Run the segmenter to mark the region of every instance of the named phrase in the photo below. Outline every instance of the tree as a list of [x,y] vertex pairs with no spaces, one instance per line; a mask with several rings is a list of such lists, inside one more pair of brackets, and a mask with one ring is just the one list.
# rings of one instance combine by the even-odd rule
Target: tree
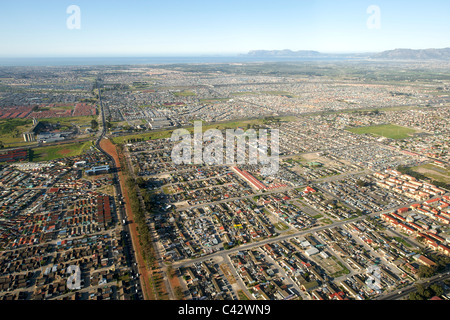
[[175,296],[177,300],[182,300],[184,297],[183,291],[181,287],[180,286],[176,286],[175,289]]
[[144,188],[146,183],[144,179],[142,177],[138,177],[137,179],[136,177],[136,183],[140,188]]
[[424,300],[422,296],[417,292],[411,292],[409,295],[409,300]]
[[444,289],[440,286],[436,284],[434,284],[429,287],[433,292],[435,296],[440,296],[444,294]]
[[422,296],[425,290],[426,289],[422,286],[424,285],[418,284],[416,284],[417,292],[418,294]]
[[425,289],[423,293],[423,297],[428,300],[429,299],[431,298],[433,294],[432,289],[431,291],[428,287],[427,289]]
[[92,120],[91,121],[91,127],[93,130],[97,130],[98,126],[98,122],[94,119]]
[[420,266],[419,269],[419,273],[418,271],[419,278],[428,278],[433,276],[436,270],[436,268],[429,267],[425,266]]
[[357,181],[357,185],[360,187],[364,187],[368,184],[366,182],[360,179]]
[[169,264],[167,268],[167,273],[168,275],[171,279],[175,277],[176,275],[176,271],[173,267],[172,264]]

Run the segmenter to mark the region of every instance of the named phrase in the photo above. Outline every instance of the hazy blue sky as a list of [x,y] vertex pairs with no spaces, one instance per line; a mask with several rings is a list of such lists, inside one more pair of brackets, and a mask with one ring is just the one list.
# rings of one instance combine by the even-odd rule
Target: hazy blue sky
[[[83,0],[0,0],[0,56],[6,57],[37,56],[146,56],[205,54],[226,54],[245,53],[250,50],[267,49],[317,50],[324,52],[370,52],[401,48],[437,48],[450,47],[450,0],[411,1],[381,0],[360,1],[352,0],[238,0],[169,0],[161,1],[129,0],[125,1]],[[81,28],[70,30],[65,23],[70,15],[65,12],[70,5],[78,5],[81,13]],[[380,7],[380,29],[369,29],[366,23],[370,16],[366,10],[371,4]]]

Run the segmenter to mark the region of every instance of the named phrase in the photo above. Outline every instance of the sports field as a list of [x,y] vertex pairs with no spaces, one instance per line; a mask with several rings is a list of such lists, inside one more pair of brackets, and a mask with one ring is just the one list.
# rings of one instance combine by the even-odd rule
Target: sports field
[[392,139],[404,139],[409,137],[417,131],[417,130],[405,127],[389,124],[385,125],[382,125],[352,128],[347,128],[348,131],[358,134],[370,134],[378,136],[381,136]]
[[177,97],[184,97],[195,96],[196,94],[194,92],[185,90],[184,91],[174,92],[173,94]]

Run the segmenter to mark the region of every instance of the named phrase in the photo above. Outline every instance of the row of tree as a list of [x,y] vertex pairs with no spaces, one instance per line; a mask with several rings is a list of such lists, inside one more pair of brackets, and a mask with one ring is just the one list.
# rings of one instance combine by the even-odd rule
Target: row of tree
[[427,300],[435,296],[440,296],[444,294],[444,290],[443,287],[437,284],[433,284],[426,288],[422,285],[420,284],[416,284],[417,291],[409,293],[409,300]]
[[[145,212],[140,203],[138,196],[138,192],[139,185],[133,176],[129,171],[127,165],[123,156],[120,156],[119,160],[121,165],[121,169],[124,175],[128,177],[126,181],[126,187],[128,191],[128,196],[130,205],[138,231],[140,244],[142,248],[143,257],[148,266],[152,267],[155,260],[155,255],[152,244],[151,237],[150,229],[146,222]],[[118,150],[122,150],[120,146],[118,146]],[[120,155],[122,155],[122,151],[120,151]],[[138,181],[141,183],[143,181]]]
[[153,268],[156,260],[153,246],[152,242],[150,229],[146,222],[146,214],[144,209],[141,205],[137,193],[137,188],[138,186],[134,178],[129,175],[129,177],[126,182],[126,186],[129,191],[128,194],[130,204],[132,212],[133,212],[134,220],[137,225],[139,235],[139,239],[142,250],[143,257],[148,267]]

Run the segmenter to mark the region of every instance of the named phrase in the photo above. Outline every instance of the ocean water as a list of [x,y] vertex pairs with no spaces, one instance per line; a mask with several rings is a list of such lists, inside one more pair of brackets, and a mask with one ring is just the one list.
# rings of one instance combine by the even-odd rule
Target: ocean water
[[9,66],[90,66],[113,65],[151,65],[160,64],[213,63],[231,63],[266,62],[281,62],[304,61],[322,61],[347,60],[348,58],[343,56],[329,57],[306,58],[292,57],[257,57],[241,55],[235,56],[200,56],[196,57],[192,56],[188,57],[103,57],[93,57],[55,58],[0,58],[0,66],[6,67]]

